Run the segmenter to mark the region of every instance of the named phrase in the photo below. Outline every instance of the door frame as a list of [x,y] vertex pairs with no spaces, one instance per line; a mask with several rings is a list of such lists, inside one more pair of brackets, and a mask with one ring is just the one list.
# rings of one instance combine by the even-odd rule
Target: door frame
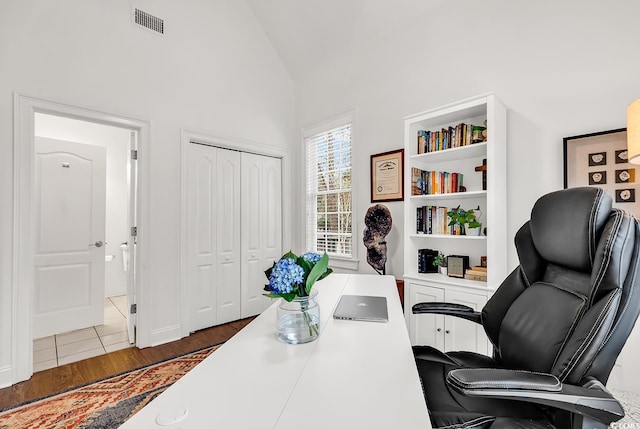
[[11,362],[11,380],[12,384],[29,379],[33,373],[33,219],[33,209],[32,205],[34,188],[35,112],[109,125],[138,132],[138,182],[137,217],[138,237],[137,280],[138,322],[136,345],[142,347],[149,345],[150,326],[145,309],[148,298],[147,274],[144,267],[148,267],[148,256],[144,248],[148,236],[149,178],[150,121],[141,120],[14,93],[14,180],[12,266]]
[[187,283],[188,273],[188,185],[188,145],[194,143],[243,152],[247,152],[281,159],[282,179],[282,249],[291,249],[291,236],[292,212],[291,199],[292,195],[291,188],[290,172],[291,168],[289,151],[280,148],[250,141],[214,136],[197,132],[181,129],[181,241],[180,284],[181,314],[180,318],[181,336],[186,338],[190,333],[190,323],[188,287]]

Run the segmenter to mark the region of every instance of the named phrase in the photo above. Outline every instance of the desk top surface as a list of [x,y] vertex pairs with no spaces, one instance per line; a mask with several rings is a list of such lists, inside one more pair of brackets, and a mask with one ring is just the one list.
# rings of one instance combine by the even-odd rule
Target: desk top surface
[[[406,428],[431,428],[394,279],[390,276],[333,274],[316,284],[321,315],[319,340],[306,344],[290,345],[279,342],[275,335],[277,302],[275,303],[207,358],[124,424],[121,428],[204,428],[208,427],[231,428],[299,428],[356,427],[379,428],[399,427]],[[389,323],[334,320],[332,315],[341,294],[387,296]],[[157,421],[170,420],[172,415],[183,417],[177,423],[161,425]]]

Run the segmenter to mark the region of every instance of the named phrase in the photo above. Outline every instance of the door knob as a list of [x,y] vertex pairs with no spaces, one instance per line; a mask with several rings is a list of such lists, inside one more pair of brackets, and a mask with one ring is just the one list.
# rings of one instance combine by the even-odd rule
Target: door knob
[[98,248],[104,246],[102,245],[107,244],[100,241],[96,241],[95,243],[91,244],[89,244],[89,247],[93,246],[98,247]]

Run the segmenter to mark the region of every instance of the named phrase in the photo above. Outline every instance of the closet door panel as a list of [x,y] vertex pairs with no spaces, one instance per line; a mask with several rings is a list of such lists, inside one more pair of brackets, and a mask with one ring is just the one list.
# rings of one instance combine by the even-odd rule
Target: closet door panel
[[270,171],[274,168],[273,161],[281,162],[274,158],[246,153],[242,153],[242,243],[243,247],[242,256],[242,317],[247,317],[258,314],[270,305],[272,301],[264,296],[264,286],[268,281],[263,272],[282,256],[281,238],[274,235],[281,235],[281,227],[271,230],[275,224],[281,224],[281,192],[272,190],[273,186],[281,187],[280,180],[281,172]]
[[216,189],[216,152],[209,147],[191,144],[188,150],[189,182],[187,199],[189,218],[187,258],[188,262],[187,273],[187,284],[189,300],[189,330],[194,331],[216,324],[217,295],[216,290],[216,233],[215,222],[217,205],[214,196],[214,189]]
[[265,215],[263,219],[263,243],[264,257],[268,259],[278,259],[282,254],[282,181],[281,160],[277,158],[267,157],[263,157],[263,188],[262,193],[265,197]]
[[221,324],[240,318],[240,297],[241,293],[240,282],[241,271],[240,266],[240,232],[241,228],[240,203],[241,156],[239,152],[222,149],[215,149],[217,153],[217,165],[216,172],[217,186],[213,197],[217,202],[217,219],[215,227],[217,228],[217,301],[218,305],[217,318],[217,323]]
[[192,331],[259,314],[274,301],[263,296],[265,285],[268,281],[263,272],[282,256],[282,222],[281,159],[190,143],[188,151],[188,192],[187,281],[189,308],[189,330]]

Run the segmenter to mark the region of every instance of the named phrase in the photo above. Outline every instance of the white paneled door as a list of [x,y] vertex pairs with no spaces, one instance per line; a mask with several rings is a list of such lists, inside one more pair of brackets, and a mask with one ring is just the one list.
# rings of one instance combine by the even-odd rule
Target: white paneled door
[[188,210],[189,216],[188,239],[188,273],[187,277],[189,304],[190,330],[194,331],[216,324],[217,295],[215,290],[216,278],[216,240],[217,231],[214,224],[217,206],[214,194],[216,187],[216,153],[201,145],[190,144],[188,154],[189,183],[188,188]]
[[242,228],[241,232],[242,242],[242,317],[249,317],[260,313],[272,303],[271,299],[264,297],[264,286],[267,282],[264,271],[282,256],[282,245],[281,160],[277,158],[247,153],[242,153]]
[[240,315],[240,176],[240,152],[218,149],[198,144],[190,144],[188,152],[189,183],[188,190],[188,266],[189,326],[192,331],[238,319]]
[[51,139],[35,138],[35,153],[34,278],[34,339],[67,331],[103,324],[104,319],[105,221],[106,186],[106,148],[102,147]]
[[216,249],[217,277],[216,289],[218,301],[217,318],[217,324],[220,324],[240,319],[240,230],[241,226],[240,207],[241,154],[237,151],[217,149],[216,190],[213,196],[217,205],[217,213],[215,226],[217,233]]
[[189,143],[187,151],[188,180],[187,201],[187,261],[186,274],[189,316],[188,329],[192,331],[261,313],[271,302],[262,295],[266,279],[263,271],[281,256],[282,244],[281,159],[252,154],[193,143]]

